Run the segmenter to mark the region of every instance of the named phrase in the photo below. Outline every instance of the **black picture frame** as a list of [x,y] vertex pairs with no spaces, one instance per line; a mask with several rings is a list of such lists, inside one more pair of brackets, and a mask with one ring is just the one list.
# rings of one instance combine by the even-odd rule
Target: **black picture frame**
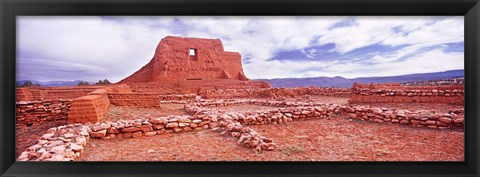
[[[1,21],[0,26],[1,43],[0,52],[1,56],[0,89],[0,143],[0,176],[308,176],[446,176],[479,176],[479,130],[480,126],[478,119],[479,98],[478,91],[480,48],[480,4],[478,0],[296,0],[206,0],[202,1],[186,0],[107,0],[103,1],[95,0],[0,0]],[[177,15],[289,15],[388,15],[460,15],[465,17],[465,123],[465,162],[459,162],[41,162],[15,162],[15,94],[16,16],[23,15],[68,15]]]

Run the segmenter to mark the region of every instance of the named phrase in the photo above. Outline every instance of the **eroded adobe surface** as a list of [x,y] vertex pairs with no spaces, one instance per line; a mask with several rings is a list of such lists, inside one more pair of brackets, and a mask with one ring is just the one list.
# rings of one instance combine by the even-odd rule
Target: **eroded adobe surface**
[[245,81],[249,80],[243,73],[240,54],[237,52],[232,52],[224,51],[222,42],[218,39],[187,38],[179,37],[167,36],[160,41],[155,52],[154,56],[149,63],[133,74],[119,82],[122,83],[157,82],[195,80],[204,80],[227,79]]

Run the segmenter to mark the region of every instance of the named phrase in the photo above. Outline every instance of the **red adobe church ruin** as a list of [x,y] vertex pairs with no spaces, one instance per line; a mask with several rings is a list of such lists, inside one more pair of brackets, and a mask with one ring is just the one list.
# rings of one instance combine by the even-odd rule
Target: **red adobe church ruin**
[[245,81],[250,80],[244,75],[242,67],[241,58],[239,52],[232,52],[224,51],[223,45],[220,39],[212,39],[194,38],[167,36],[161,40],[156,49],[154,56],[149,63],[133,74],[118,83],[160,82],[171,82],[193,80],[212,80],[223,79]]

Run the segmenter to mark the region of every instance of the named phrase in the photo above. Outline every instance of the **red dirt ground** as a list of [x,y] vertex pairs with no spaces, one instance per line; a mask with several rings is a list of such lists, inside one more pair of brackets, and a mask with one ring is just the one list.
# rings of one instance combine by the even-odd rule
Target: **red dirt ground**
[[262,135],[273,139],[277,145],[277,149],[273,151],[265,151],[259,154],[255,153],[252,149],[240,146],[232,137],[209,130],[204,131],[162,135],[121,140],[121,142],[98,140],[92,140],[87,146],[79,161],[221,161],[464,161],[464,132],[452,130],[436,130],[425,128],[413,128],[400,125],[391,125],[357,121],[350,121],[344,118],[331,118],[293,122],[286,125],[272,125],[250,126]]
[[107,121],[128,120],[136,119],[141,118],[152,118],[173,115],[187,115],[187,113],[184,109],[184,104],[161,104],[161,107],[157,108],[149,108],[127,107],[110,105],[106,114],[104,115],[103,120]]
[[[90,141],[81,157],[78,161],[237,161],[394,161],[464,161],[464,132],[457,130],[440,130],[424,128],[414,128],[401,125],[392,125],[345,119],[347,118],[333,118],[291,122],[286,125],[264,125],[250,126],[262,135],[273,139],[277,146],[276,150],[256,153],[251,149],[240,146],[232,137],[209,130],[196,132],[178,133],[137,138],[123,140],[119,142],[94,139]],[[111,105],[103,119],[112,121],[124,119],[149,118],[172,115],[187,115],[182,104],[162,104],[161,108],[147,108],[125,107]],[[17,156],[29,146],[33,145],[48,128],[62,125],[66,122],[48,122],[37,126],[29,127],[17,130]],[[391,103],[387,104],[361,104],[369,106],[403,109],[424,109],[436,111],[440,113],[453,109],[463,108],[463,106],[444,104],[403,103]],[[275,109],[275,107],[246,105],[217,107],[210,108],[228,111],[255,111]],[[313,96],[312,101],[324,103],[334,103],[346,106],[348,98]],[[298,101],[294,97],[285,101]]]

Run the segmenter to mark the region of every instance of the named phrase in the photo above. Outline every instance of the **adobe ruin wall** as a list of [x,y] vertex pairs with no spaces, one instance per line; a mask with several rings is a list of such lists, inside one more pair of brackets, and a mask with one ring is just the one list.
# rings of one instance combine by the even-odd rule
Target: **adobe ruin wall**
[[223,45],[220,39],[211,39],[168,36],[160,41],[156,49],[154,56],[149,63],[133,74],[119,82],[120,83],[162,82],[169,81],[202,80],[213,80],[220,79],[233,80],[248,81],[248,78],[244,75],[241,60],[241,55],[237,52],[232,52],[224,51]]
[[69,99],[73,99],[79,97],[84,96],[93,91],[100,88],[105,88],[102,86],[64,86],[60,87],[22,87],[16,88],[16,101],[33,101],[50,100]]
[[103,116],[107,111],[110,104],[110,100],[108,98],[107,91],[104,89],[99,89],[89,93],[87,96],[78,97],[72,100],[71,106],[69,111],[68,120],[68,124],[81,123],[94,122],[98,122],[102,120]]

